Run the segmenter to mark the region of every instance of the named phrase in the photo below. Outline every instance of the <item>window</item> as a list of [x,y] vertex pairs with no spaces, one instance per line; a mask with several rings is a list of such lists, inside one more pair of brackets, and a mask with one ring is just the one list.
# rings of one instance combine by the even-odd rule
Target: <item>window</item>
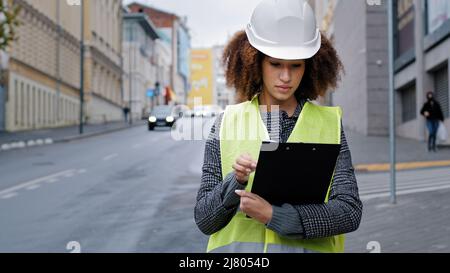
[[64,123],[64,114],[63,110],[64,112],[63,105],[63,98],[60,96],[58,99],[58,104],[59,108],[60,118],[61,122]]
[[393,1],[394,5],[394,10],[396,10],[396,15],[395,19],[396,23],[395,32],[395,56],[399,57],[413,49],[415,47],[414,30],[415,13],[414,0],[399,0],[397,1]]
[[133,31],[134,31],[132,23],[127,23],[125,26],[125,35],[124,35],[126,39],[125,40],[129,42],[132,41],[134,41],[136,39],[134,34]]
[[435,95],[436,99],[439,103],[440,104],[445,118],[449,118],[449,89],[448,70],[448,66],[444,68],[437,71],[434,76]]
[[53,97],[54,112],[54,116],[55,124],[59,124],[60,120],[58,110],[57,97],[55,94]]
[[14,108],[15,114],[14,112],[15,118],[14,116],[15,122],[15,126],[18,126],[19,124],[18,114],[19,115],[18,109],[19,111],[19,106],[18,93],[19,95],[18,81],[16,78],[14,81]]
[[417,111],[416,104],[416,88],[415,84],[414,84],[400,91],[401,93],[402,118],[402,122],[405,123],[412,120],[416,119],[417,116],[416,111]]
[[43,116],[42,121],[44,126],[48,125],[47,124],[47,117],[46,112],[48,108],[47,101],[46,97],[47,98],[46,94],[47,95],[45,90],[42,90],[43,103],[42,107],[43,111],[42,111]]
[[20,113],[20,126],[23,127],[24,125],[24,116],[25,118],[24,110],[25,112],[24,103],[24,91],[25,93],[24,86],[24,82],[21,82],[20,87],[20,101],[19,105]]
[[36,89],[34,85],[32,88],[32,97],[30,107],[31,107],[32,123],[32,127],[35,128],[36,126],[36,93]]
[[52,121],[52,102],[51,93],[48,93],[48,120],[49,125],[51,125]]
[[428,0],[427,3],[427,33],[431,33],[435,31],[440,27],[447,21],[450,19],[450,1],[446,0]]
[[41,111],[42,107],[41,102],[41,89],[38,89],[37,92],[38,92],[37,95],[37,122],[38,126],[41,126],[41,119],[42,121],[41,115]]
[[25,113],[25,127],[28,128],[31,126],[30,119],[31,114],[30,111],[30,99],[31,101],[30,94],[30,85],[28,84],[26,84],[25,97],[25,104],[23,105]]

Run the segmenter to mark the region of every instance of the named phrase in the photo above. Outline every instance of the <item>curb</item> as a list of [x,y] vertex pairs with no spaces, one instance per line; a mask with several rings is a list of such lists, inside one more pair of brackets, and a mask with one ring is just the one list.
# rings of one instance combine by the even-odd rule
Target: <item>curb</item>
[[[448,167],[450,166],[450,160],[442,160],[440,161],[433,161],[411,162],[398,162],[396,165],[396,171],[410,170],[425,169],[429,168]],[[360,173],[369,173],[386,172],[390,171],[390,167],[391,167],[390,163],[381,163],[379,164],[363,164],[355,165],[355,172]]]
[[145,125],[145,122],[139,123],[141,122],[136,122],[132,124],[134,125],[129,125],[111,129],[102,131],[73,136],[65,137],[58,139],[48,138],[42,139],[28,140],[24,140],[8,143],[4,143],[0,145],[0,152],[5,151],[9,151],[19,149],[30,148],[40,146],[49,145],[57,143],[65,143],[70,142],[75,140],[84,139],[97,136],[103,135],[136,127]]
[[70,142],[75,140],[84,139],[97,136],[103,135],[132,128],[144,125],[145,124],[139,124],[133,123],[133,125],[130,125],[122,127],[106,130],[98,132],[73,136],[63,138],[53,141],[56,143],[63,143]]

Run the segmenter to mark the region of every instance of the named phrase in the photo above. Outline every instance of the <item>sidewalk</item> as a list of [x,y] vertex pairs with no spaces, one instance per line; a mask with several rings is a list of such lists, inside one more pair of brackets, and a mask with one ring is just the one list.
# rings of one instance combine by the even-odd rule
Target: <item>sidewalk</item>
[[130,125],[122,121],[118,122],[112,122],[105,124],[90,124],[84,126],[84,132],[81,136],[79,133],[79,126],[73,126],[57,128],[37,130],[18,132],[11,133],[7,132],[0,132],[0,150],[7,150],[15,148],[21,148],[29,146],[48,144],[61,142],[65,142],[77,139],[85,138],[117,131],[122,130],[136,126],[145,126],[146,122],[145,120],[137,120]]
[[374,244],[379,244],[381,253],[406,253],[433,253],[450,253],[450,206],[447,200],[450,193],[449,189],[398,196],[398,203],[395,205],[389,204],[389,198],[380,198],[363,201],[364,205],[363,215],[361,225],[357,231],[346,236],[346,252],[364,253],[369,252],[368,247],[369,242],[377,242]]
[[[389,136],[365,136],[359,133],[348,130],[345,130],[346,137],[349,145],[352,156],[352,160],[356,170],[360,172],[369,171],[388,171],[390,159],[389,152]],[[396,156],[397,162],[404,164],[399,164],[398,169],[410,169],[432,167],[450,166],[450,147],[446,146],[438,146],[438,153],[429,153],[427,150],[427,143],[415,140],[397,137],[396,140]]]

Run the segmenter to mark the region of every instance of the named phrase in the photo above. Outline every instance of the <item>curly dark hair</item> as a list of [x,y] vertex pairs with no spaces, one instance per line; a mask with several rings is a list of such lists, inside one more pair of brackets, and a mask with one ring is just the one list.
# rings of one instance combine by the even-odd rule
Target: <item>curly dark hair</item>
[[[222,61],[225,67],[225,72],[227,85],[236,89],[239,101],[251,100],[257,94],[261,92],[263,83],[262,76],[262,62],[266,55],[254,48],[249,42],[245,31],[239,31],[233,36],[224,50]],[[343,65],[339,57],[330,40],[322,33],[321,47],[317,54],[309,59],[305,60],[306,67],[304,76],[299,87],[295,93],[297,99],[305,98],[313,100],[325,94],[327,90],[336,88],[338,82],[341,78],[340,73],[345,71]]]

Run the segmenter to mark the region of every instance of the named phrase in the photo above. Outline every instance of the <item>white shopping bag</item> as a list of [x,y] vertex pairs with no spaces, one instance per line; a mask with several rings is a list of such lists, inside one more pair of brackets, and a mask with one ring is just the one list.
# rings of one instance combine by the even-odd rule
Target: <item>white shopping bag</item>
[[443,142],[443,143],[447,141],[448,137],[448,133],[445,126],[443,122],[441,122],[440,121],[439,126],[437,133],[437,137],[439,141]]

